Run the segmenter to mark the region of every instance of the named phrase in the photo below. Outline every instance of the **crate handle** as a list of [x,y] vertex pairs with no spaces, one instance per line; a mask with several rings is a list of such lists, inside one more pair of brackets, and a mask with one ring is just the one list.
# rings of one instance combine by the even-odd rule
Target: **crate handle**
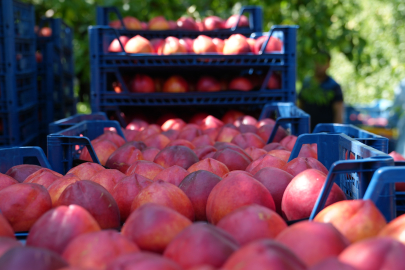
[[[261,7],[251,6],[245,6],[243,7],[242,7],[238,15],[238,18],[236,24],[231,29],[231,31],[236,31],[236,29],[240,28],[239,25],[240,20],[243,14],[246,12],[250,13],[253,17],[253,12],[258,9],[260,9],[260,13],[262,11]],[[249,23],[249,28],[251,29],[255,29],[255,23],[256,23],[254,19]]]
[[[261,54],[265,53],[265,48],[266,48],[269,41],[271,37],[275,31],[282,31],[284,34],[285,32],[284,30],[289,27],[290,28],[293,26],[286,26],[274,25],[276,26],[272,26],[269,32],[269,34],[267,38],[264,43],[263,43],[259,52],[258,51],[258,55],[263,55]],[[298,28],[298,26],[294,26],[292,27]]]
[[23,158],[26,157],[36,157],[38,160],[41,166],[45,168],[52,169],[50,164],[46,157],[44,152],[43,152],[42,148],[38,147],[31,146],[27,147],[15,147],[0,149],[0,157],[5,158],[10,161],[14,161],[14,157],[18,158],[17,162],[19,163],[17,164],[13,164],[13,166],[22,164]]

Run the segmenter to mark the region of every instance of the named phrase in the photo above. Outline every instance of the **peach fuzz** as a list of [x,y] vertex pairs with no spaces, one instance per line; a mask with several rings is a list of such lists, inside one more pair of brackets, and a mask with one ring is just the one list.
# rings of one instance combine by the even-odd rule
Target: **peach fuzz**
[[102,186],[110,193],[112,193],[114,186],[127,175],[117,170],[113,169],[106,169],[108,170],[103,170],[95,174],[90,180]]
[[161,180],[172,184],[178,186],[181,182],[189,173],[188,171],[181,167],[176,165],[174,165],[163,170],[155,176],[154,181]]
[[66,175],[60,178],[54,182],[47,188],[49,195],[50,195],[53,207],[55,207],[57,202],[59,198],[62,193],[69,185],[81,180],[76,175],[72,174],[66,174]]
[[153,162],[153,161],[156,156],[160,151],[160,149],[152,147],[145,148],[142,152],[144,160]]
[[219,150],[213,155],[213,159],[217,159],[216,160],[225,164],[230,171],[237,170],[245,170],[252,161],[252,160],[249,155],[244,155],[237,151],[231,148],[225,148]]
[[211,158],[207,158],[205,159],[200,161],[194,164],[189,167],[188,172],[191,173],[199,170],[203,170],[208,171],[217,175],[221,177],[227,173],[229,172],[229,171],[226,165],[219,161]]
[[104,170],[106,169],[102,166],[96,163],[88,162],[86,162],[70,169],[66,174],[71,174],[76,175],[79,179],[84,180],[88,180],[95,174],[99,171]]
[[254,175],[255,174],[260,170],[264,168],[271,167],[273,167],[281,169],[286,165],[286,162],[279,158],[272,155],[267,154],[260,157],[256,160],[251,163],[247,166],[246,171]]
[[170,167],[174,165],[177,165],[187,170],[190,166],[199,161],[197,155],[189,148],[185,146],[179,145],[169,146],[160,151],[156,156],[153,162],[160,165],[164,168]]
[[128,176],[136,173],[137,174],[145,177],[152,180],[154,179],[156,175],[160,173],[160,172],[165,168],[153,162],[149,161],[142,160],[134,163],[130,166],[126,172],[127,177]]
[[135,145],[131,144],[125,144],[112,153],[108,159],[107,158],[106,167],[107,167],[111,169],[116,169],[124,173],[125,173],[129,166],[133,163],[139,160],[143,160],[144,158],[142,153],[141,150],[137,149]]

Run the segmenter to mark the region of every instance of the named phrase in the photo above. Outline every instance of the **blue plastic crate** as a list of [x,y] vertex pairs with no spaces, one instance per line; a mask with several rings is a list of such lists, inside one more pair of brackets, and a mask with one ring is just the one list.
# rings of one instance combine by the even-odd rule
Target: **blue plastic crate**
[[11,167],[24,164],[33,164],[41,166],[45,168],[51,169],[51,166],[48,161],[42,149],[38,147],[14,147],[10,148],[4,148],[0,149],[0,172],[4,174],[8,171]]
[[[282,52],[271,53],[234,55],[210,54],[199,55],[193,54],[160,55],[146,54],[108,53],[107,49],[111,41],[121,35],[130,34],[123,30],[118,30],[105,26],[89,27],[91,67],[91,106],[93,112],[103,111],[120,106],[125,106],[200,105],[244,105],[265,104],[271,102],[295,102],[296,93],[295,89],[296,67],[296,26],[274,26],[269,33],[254,33],[250,36],[255,39],[262,35],[271,36],[276,36],[283,41],[283,48]],[[245,92],[241,91],[223,91],[211,93],[198,92],[178,93],[154,93],[146,94],[129,92],[122,75],[129,72],[132,74],[145,73],[152,76],[159,75],[181,74],[185,76],[199,74],[232,72],[240,74],[254,72],[264,74],[265,78],[259,90]],[[281,89],[266,89],[267,84],[273,72],[281,73]],[[138,34],[150,39],[156,37],[164,37],[168,35],[151,31],[130,31],[131,35]],[[113,88],[113,82],[120,82],[123,93],[114,93]],[[176,37],[187,36],[183,31],[177,31]],[[268,41],[266,41],[262,48],[266,46]],[[200,32],[193,32],[198,36]]]
[[84,121],[95,120],[108,120],[108,119],[105,113],[101,112],[97,113],[89,114],[88,115],[84,114],[79,114],[66,118],[56,121],[50,124],[49,125],[49,134],[57,133],[58,132],[68,128]]
[[[323,208],[333,183],[335,183],[343,190],[346,195],[347,199],[362,199],[368,187],[374,172],[381,167],[386,166],[390,166],[394,164],[393,160],[389,155],[364,144],[344,134],[320,134],[306,134],[299,136],[290,157],[289,161],[297,157],[303,144],[309,144],[316,143],[318,148],[318,159],[329,171],[327,178],[310,218],[313,219],[318,212]],[[387,185],[384,190],[380,195],[381,197],[377,202],[377,206],[382,212],[387,217],[391,210],[393,198],[387,199],[385,194],[391,194],[394,190],[394,185]],[[355,159],[350,159],[352,154]]]
[[0,1],[0,147],[25,145],[34,142],[38,135],[38,113],[37,90],[36,79],[37,79],[35,55],[35,40],[34,27],[35,23],[34,10],[34,6],[13,0]]
[[[213,31],[203,31],[177,30],[172,30],[156,31],[146,30],[143,32],[153,32],[149,34],[153,34],[157,36],[163,35],[170,36],[177,36],[180,32],[186,36],[193,38],[197,37],[200,34],[212,36],[213,35],[220,38],[226,38],[233,34],[239,33],[248,36],[254,32],[262,32],[262,27],[263,21],[262,16],[262,8],[259,6],[245,6],[241,8],[239,13],[239,17],[237,21],[236,26],[230,29],[220,29]],[[114,14],[121,21],[122,29],[128,31],[125,27],[123,22],[123,18],[118,8],[114,7],[97,7],[97,25],[102,26],[108,26],[110,21],[110,14]],[[249,27],[238,27],[240,16],[248,13]]]
[[[118,132],[125,139],[118,121],[89,120],[96,118],[105,118],[104,114],[94,114],[92,115],[79,115],[58,121],[53,123],[55,130],[59,130],[64,127],[68,128],[53,134],[48,135],[48,157],[53,168],[60,173],[65,173],[73,167],[75,160],[79,159],[79,150],[83,147],[87,147],[90,154],[95,162],[99,162],[96,156],[90,141],[96,138],[104,133],[105,128],[114,127]],[[298,135],[309,131],[309,116],[303,112],[291,103],[276,103],[267,105],[263,108],[260,119],[268,117],[273,113],[277,116],[276,123],[277,127],[280,125],[290,130],[291,134]],[[75,121],[78,124],[71,126]],[[272,136],[274,137],[275,131]]]
[[314,128],[313,133],[319,133],[323,132],[331,134],[337,134],[341,133],[345,134],[354,139],[385,153],[388,153],[388,145],[389,141],[388,138],[383,137],[372,133],[362,129],[350,124],[319,124]]

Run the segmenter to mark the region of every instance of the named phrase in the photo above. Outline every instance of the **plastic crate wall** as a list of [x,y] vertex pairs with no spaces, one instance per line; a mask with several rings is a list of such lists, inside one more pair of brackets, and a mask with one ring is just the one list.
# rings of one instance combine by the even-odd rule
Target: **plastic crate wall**
[[38,114],[37,81],[37,69],[35,57],[35,49],[36,39],[34,31],[35,20],[34,11],[34,6],[13,0],[0,1],[0,147],[13,146],[18,146],[38,143]]

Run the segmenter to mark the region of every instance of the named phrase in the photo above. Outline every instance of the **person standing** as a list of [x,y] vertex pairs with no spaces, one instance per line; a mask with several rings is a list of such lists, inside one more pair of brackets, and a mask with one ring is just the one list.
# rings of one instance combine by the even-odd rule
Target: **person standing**
[[298,96],[298,106],[311,116],[311,132],[318,123],[343,123],[343,117],[344,103],[342,90],[340,86],[332,77],[327,74],[330,64],[331,57],[329,53],[322,51],[319,54],[319,59],[315,64],[315,69],[314,76],[310,78],[306,78],[303,83],[303,86]]

